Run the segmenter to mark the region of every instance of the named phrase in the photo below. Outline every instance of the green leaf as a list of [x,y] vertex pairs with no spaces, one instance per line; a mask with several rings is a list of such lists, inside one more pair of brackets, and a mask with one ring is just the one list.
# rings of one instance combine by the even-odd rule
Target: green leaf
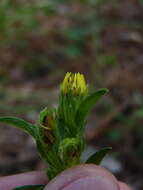
[[92,163],[98,165],[100,164],[102,160],[105,156],[112,148],[110,147],[105,147],[107,148],[103,148],[98,151],[90,157],[88,159],[86,162],[87,163]]
[[37,130],[35,125],[33,125],[21,119],[14,117],[0,117],[0,122],[11,125],[15,126],[23,130],[35,138],[36,138],[36,130]]
[[92,109],[96,103],[102,96],[108,92],[108,89],[102,88],[104,89],[100,89],[97,91],[88,96],[87,97],[87,98],[83,100],[79,106],[79,107],[76,114],[76,119],[75,117],[76,124],[80,126],[85,120],[85,119],[87,116],[87,115]]
[[39,119],[39,124],[43,124],[44,117],[48,115],[49,113],[49,111],[47,107],[45,108],[40,112]]
[[15,190],[43,190],[44,189],[44,185],[27,185],[25,186],[19,187],[12,189]]

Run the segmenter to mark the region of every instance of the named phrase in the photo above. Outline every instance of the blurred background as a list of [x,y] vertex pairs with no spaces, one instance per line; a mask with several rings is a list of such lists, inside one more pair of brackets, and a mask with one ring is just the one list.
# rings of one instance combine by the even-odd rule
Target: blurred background
[[[109,146],[113,146],[113,151],[104,160],[102,164],[113,172],[119,179],[127,182],[135,188],[139,190],[143,189],[143,119],[143,13],[143,0],[0,0],[0,116],[9,115],[21,117],[33,123],[37,120],[39,111],[46,106],[57,106],[57,101],[59,84],[63,79],[64,74],[68,71],[84,73],[88,82],[95,88],[107,87],[111,92],[99,102],[89,119],[86,131],[87,149],[83,156],[83,160],[100,147]],[[44,164],[40,160],[33,139],[16,128],[0,124],[0,176],[44,168]]]

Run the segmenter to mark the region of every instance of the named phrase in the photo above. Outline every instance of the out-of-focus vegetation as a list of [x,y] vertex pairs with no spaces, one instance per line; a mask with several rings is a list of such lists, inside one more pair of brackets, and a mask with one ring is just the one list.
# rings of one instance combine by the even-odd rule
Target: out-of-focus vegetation
[[[94,86],[101,87],[107,87],[110,91],[109,95],[97,106],[96,110],[93,114],[93,119],[90,123],[96,128],[87,127],[87,140],[92,144],[99,146],[112,146],[115,151],[119,152],[117,159],[121,161],[124,171],[117,174],[120,178],[128,181],[139,189],[143,187],[142,181],[143,167],[142,159],[143,157],[143,129],[142,125],[143,119],[143,57],[142,53],[143,49],[143,1],[141,0],[38,0],[1,0],[0,3],[0,114],[5,115],[11,114],[24,117],[25,119],[33,121],[37,116],[37,112],[42,109],[45,105],[49,106],[56,103],[57,95],[57,86],[63,77],[63,74],[68,71],[76,71],[83,72]],[[33,150],[29,157],[24,156],[23,147],[25,151],[29,150],[29,146],[23,143],[19,144],[18,131],[9,130],[1,126],[0,147],[8,147],[0,153],[2,160],[0,160],[0,170],[3,173],[11,173],[23,171],[32,168],[39,167],[37,159]],[[6,142],[10,135],[14,137],[11,140],[11,146]],[[20,133],[25,142],[29,142],[28,137]],[[11,148],[17,146],[17,151]],[[37,165],[31,167],[31,163]],[[12,167],[14,162],[15,168]]]

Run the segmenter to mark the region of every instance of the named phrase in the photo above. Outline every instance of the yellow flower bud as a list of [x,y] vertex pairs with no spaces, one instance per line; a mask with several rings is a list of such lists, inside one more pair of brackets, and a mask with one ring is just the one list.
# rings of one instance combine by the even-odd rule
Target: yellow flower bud
[[73,74],[75,73],[72,73],[68,72],[65,76],[65,77],[61,86],[61,91],[65,94],[71,93],[73,95],[83,95],[88,93],[88,87],[83,74],[77,73]]

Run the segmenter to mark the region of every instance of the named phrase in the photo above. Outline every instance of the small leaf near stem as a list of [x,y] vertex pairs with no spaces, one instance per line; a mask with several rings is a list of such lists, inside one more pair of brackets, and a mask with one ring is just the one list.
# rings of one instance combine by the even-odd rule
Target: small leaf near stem
[[42,141],[48,145],[53,145],[55,141],[55,136],[54,132],[56,124],[55,121],[56,121],[55,118],[55,110],[50,110],[47,108],[43,108],[45,109],[41,111],[40,114],[38,127],[40,138]]
[[107,148],[103,148],[98,151],[90,157],[89,156],[88,160],[85,162],[89,164],[90,163],[98,165],[100,164],[102,160],[105,156],[112,148],[110,147],[105,147]]

